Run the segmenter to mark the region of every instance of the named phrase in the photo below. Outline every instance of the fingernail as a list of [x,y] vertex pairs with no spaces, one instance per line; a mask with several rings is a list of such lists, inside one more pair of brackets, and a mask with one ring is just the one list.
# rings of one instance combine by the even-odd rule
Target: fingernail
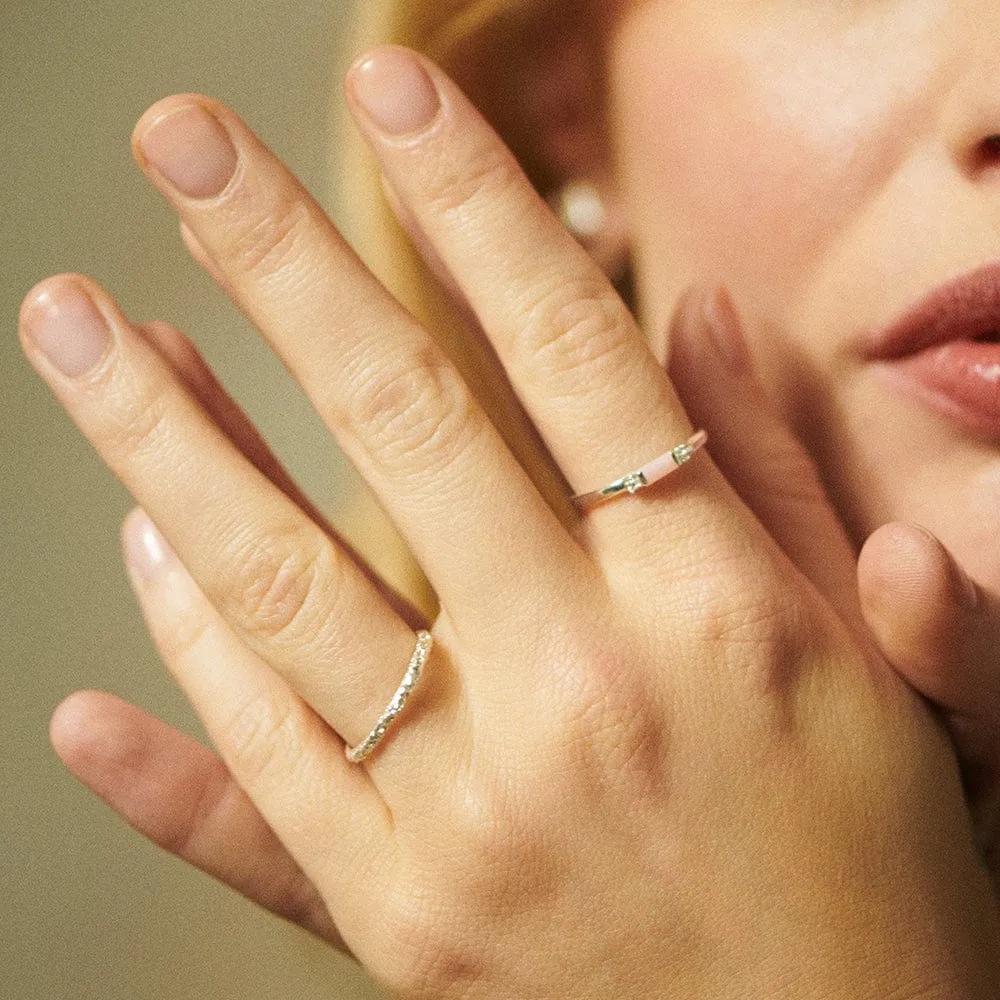
[[149,581],[163,574],[165,570],[176,564],[176,557],[169,545],[146,514],[140,509],[132,513],[126,521],[124,532],[124,548],[127,564],[142,580]]
[[42,291],[30,306],[24,318],[25,331],[30,340],[58,371],[70,378],[80,377],[96,367],[109,351],[112,344],[111,333],[103,316],[83,289],[74,284],[62,284],[56,289]]
[[216,118],[199,105],[187,105],[171,111],[156,119],[135,140],[146,161],[171,184],[188,197],[198,199],[213,198],[223,191],[236,171],[238,155],[228,133]]
[[740,319],[733,302],[727,291],[720,288],[707,296],[703,303],[702,310],[712,344],[730,374],[736,376],[744,374],[749,369],[749,356]]
[[354,96],[377,127],[393,137],[423,131],[433,120],[441,106],[440,96],[428,73],[417,59],[408,51],[398,48],[383,48],[360,60],[350,71],[349,84]]

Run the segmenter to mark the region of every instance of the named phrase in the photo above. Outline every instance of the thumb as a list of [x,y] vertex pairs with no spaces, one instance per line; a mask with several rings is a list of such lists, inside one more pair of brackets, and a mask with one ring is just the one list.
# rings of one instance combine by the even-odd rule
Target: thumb
[[975,585],[940,541],[924,529],[896,522],[879,528],[864,545],[858,563],[858,581],[862,612],[884,657],[910,685],[937,706],[957,752],[977,839],[1000,892],[1000,603],[996,596]]
[[863,615],[890,664],[916,689],[944,711],[1000,724],[1000,606],[995,598],[976,586],[940,541],[922,527],[893,522],[877,530],[864,545],[858,561],[858,583]]

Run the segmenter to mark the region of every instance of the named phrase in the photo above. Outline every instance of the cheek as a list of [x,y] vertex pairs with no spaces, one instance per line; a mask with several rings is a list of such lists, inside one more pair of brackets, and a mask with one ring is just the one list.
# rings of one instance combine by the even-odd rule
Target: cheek
[[747,283],[773,270],[776,263],[800,257],[816,234],[824,212],[817,204],[828,181],[817,175],[814,152],[752,97],[746,71],[734,58],[693,48],[675,52],[662,61],[633,60],[626,71],[616,74],[620,84],[614,114],[621,139],[619,162],[638,251],[691,280],[740,276]]
[[[926,76],[926,62],[912,59],[898,69],[886,64],[884,51],[877,79],[870,70],[884,35],[871,29],[848,40],[811,29],[816,43],[805,46],[806,27],[786,18],[772,26],[762,22],[723,29],[696,14],[687,22],[680,14],[667,26],[662,11],[658,19],[638,17],[617,36],[611,67],[613,123],[618,139],[618,164],[636,242],[641,284],[645,283],[644,307],[658,326],[670,304],[658,290],[665,282],[675,290],[694,280],[724,280],[743,305],[779,321],[796,292],[847,231],[897,167],[907,137],[924,112],[911,76],[914,65]],[[670,38],[683,38],[684,45],[670,44]]]

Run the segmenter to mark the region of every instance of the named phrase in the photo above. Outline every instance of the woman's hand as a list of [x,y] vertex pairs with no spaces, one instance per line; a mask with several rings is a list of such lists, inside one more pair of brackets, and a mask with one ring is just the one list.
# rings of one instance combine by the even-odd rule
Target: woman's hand
[[[81,691],[64,702],[53,718],[52,741],[64,764],[141,834],[261,905],[342,947],[320,896],[220,760],[191,739],[115,696]],[[958,753],[976,839],[996,890],[1000,890],[1000,723],[995,706],[1000,705],[1000,609],[996,598],[973,583],[934,537],[911,525],[895,524],[880,529],[865,546],[859,568],[861,607],[884,656],[939,711]],[[850,575],[822,578],[823,566],[838,567],[841,544],[814,465],[772,407],[750,370],[737,314],[725,293],[710,292],[688,298],[674,327],[671,377],[698,423],[711,429],[713,456],[746,502],[792,558],[823,588],[849,608],[855,589]],[[334,532],[291,481],[235,402],[231,400],[187,339],[166,323],[149,323],[138,329],[173,366],[180,380],[239,449],[332,536]],[[386,595],[418,629],[423,623],[418,613],[386,589]],[[816,525],[833,555],[817,543]],[[710,348],[714,341],[727,347],[721,354]]]
[[[126,530],[131,571],[154,638],[241,787],[302,870],[353,953],[397,996],[988,997],[996,990],[989,954],[997,920],[972,848],[949,746],[929,714],[873,653],[849,610],[827,600],[778,548],[704,455],[667,484],[593,510],[571,535],[553,515],[432,340],[355,259],[318,207],[229,110],[203,98],[173,98],[153,108],[137,129],[140,158],[237,301],[279,353],[401,528],[443,603],[424,684],[381,749],[364,767],[347,763],[342,746],[362,740],[390,697],[414,646],[412,626],[337,543],[234,447],[154,348],[91,281],[56,278],[37,288],[23,311],[24,344],[34,364],[163,534],[139,513]],[[397,50],[383,50],[352,74],[355,109],[390,183],[456,279],[565,476],[582,490],[601,486],[689,437],[691,426],[630,316],[588,258],[560,228],[504,150],[453,85],[431,66],[437,94]]]
[[[932,534],[914,525],[890,523],[876,531],[863,545],[855,576],[835,554],[847,544],[812,460],[777,414],[753,374],[735,306],[723,291],[698,291],[687,298],[672,331],[670,373],[691,418],[710,431],[713,458],[732,485],[790,557],[851,620],[861,616],[890,665],[937,710],[955,746],[978,845],[1000,899],[1000,599],[976,584]],[[722,352],[705,349],[713,342],[725,346]]]

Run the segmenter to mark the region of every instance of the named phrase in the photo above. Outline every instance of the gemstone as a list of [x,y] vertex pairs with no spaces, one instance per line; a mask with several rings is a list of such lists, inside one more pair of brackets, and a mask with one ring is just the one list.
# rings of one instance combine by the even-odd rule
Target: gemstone
[[690,461],[695,453],[695,449],[690,444],[683,444],[674,449],[672,453],[672,457],[678,466],[682,465]]
[[646,477],[640,472],[630,474],[623,479],[623,486],[630,494],[634,494],[647,485]]

